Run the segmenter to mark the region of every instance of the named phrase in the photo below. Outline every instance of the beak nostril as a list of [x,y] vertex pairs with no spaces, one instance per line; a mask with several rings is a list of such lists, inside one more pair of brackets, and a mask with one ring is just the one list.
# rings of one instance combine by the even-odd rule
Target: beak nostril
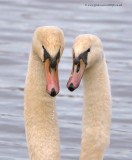
[[75,85],[74,87],[73,83],[69,83],[71,84],[68,86],[68,88],[70,91],[74,91],[75,89]]
[[52,97],[56,96],[56,92],[54,88],[53,87],[50,94]]

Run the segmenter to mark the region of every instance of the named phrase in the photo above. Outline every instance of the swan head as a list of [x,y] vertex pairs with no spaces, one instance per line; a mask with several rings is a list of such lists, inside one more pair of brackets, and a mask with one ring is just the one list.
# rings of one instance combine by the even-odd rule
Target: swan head
[[74,91],[78,87],[83,76],[84,71],[90,68],[91,68],[100,61],[103,57],[103,49],[101,41],[97,36],[88,34],[82,34],[84,35],[80,35],[75,39],[72,50],[73,64],[71,75],[68,81],[67,86],[70,91]]
[[37,59],[39,59],[43,64],[44,62],[46,77],[46,89],[47,93],[53,97],[57,95],[59,92],[59,86],[58,69],[58,65],[62,54],[64,49],[64,35],[62,30],[57,27],[53,26],[43,26],[45,27],[40,27],[36,29],[34,35],[32,43],[32,49],[35,54],[36,56],[37,54]]

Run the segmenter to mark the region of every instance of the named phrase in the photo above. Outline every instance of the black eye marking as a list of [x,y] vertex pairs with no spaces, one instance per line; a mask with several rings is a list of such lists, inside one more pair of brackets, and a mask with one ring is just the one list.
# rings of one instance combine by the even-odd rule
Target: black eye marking
[[75,53],[73,49],[73,60],[75,57]]
[[82,59],[86,66],[87,64],[87,60],[88,52],[90,52],[90,48],[89,48],[81,54],[79,55],[79,59]]
[[43,50],[44,48],[44,57],[43,64],[48,58],[50,60],[51,59],[50,55],[47,51],[43,45],[42,46]]
[[52,58],[43,45],[42,44],[42,48],[44,49],[44,59],[43,64],[48,58],[50,62],[49,66],[49,70],[51,74],[51,68],[54,68],[56,72],[57,60],[59,61],[60,57],[60,52],[61,46],[56,56]]
[[[56,56],[55,56],[56,60],[58,59],[58,60],[60,60],[60,48]],[[61,47],[60,47],[61,48]]]
[[91,48],[88,48],[87,52],[90,52]]
[[79,63],[79,59],[77,58],[75,58],[75,53],[73,49],[73,64],[77,65]]
[[77,69],[76,72],[79,72],[80,68],[80,61],[77,65]]
[[90,48],[87,49],[87,50],[80,54],[76,59],[74,49],[73,52],[73,71],[74,69],[74,65],[77,65],[77,69],[76,72],[79,72],[80,68],[80,59],[82,59],[86,66],[87,64],[87,60],[88,52],[90,52]]
[[51,58],[50,63],[51,68],[55,68],[56,71],[57,61],[58,60],[60,59],[60,48],[57,54],[54,58]]
[[[87,64],[87,60],[88,52],[90,52],[90,48],[87,49],[87,50],[82,53],[81,53],[76,59],[75,54],[73,49],[73,64],[75,65],[79,65],[77,67],[77,71],[79,71],[80,67],[80,59],[82,59],[86,66]],[[74,70],[74,67],[73,68]]]

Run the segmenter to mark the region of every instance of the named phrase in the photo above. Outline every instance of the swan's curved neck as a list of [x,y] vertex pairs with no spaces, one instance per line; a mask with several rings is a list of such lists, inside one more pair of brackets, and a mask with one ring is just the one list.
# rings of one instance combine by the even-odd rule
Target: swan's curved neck
[[109,79],[105,59],[102,60],[102,61],[98,63],[94,66],[88,69],[84,72],[83,81],[84,99],[83,120],[82,136],[81,151],[80,160],[102,160],[105,148],[109,142],[109,133],[110,127],[111,111],[110,107],[111,105],[110,94],[110,90]]
[[55,160],[59,160],[60,155],[59,134],[58,130],[57,119],[55,103],[55,98],[50,97],[47,93],[46,91],[46,87],[45,70],[44,65],[40,59],[32,52],[31,52],[29,60],[28,73],[27,72],[26,84],[24,100],[24,111],[25,125],[27,141],[29,153],[31,160],[48,160],[46,159]]

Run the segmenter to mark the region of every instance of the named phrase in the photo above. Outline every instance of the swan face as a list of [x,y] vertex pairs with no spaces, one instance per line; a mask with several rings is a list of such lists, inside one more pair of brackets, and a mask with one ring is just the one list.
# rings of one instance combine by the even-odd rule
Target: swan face
[[41,27],[37,28],[34,34],[32,48],[33,52],[41,59],[42,63],[44,63],[46,76],[46,87],[47,93],[54,97],[55,96],[59,93],[59,86],[58,69],[58,65],[59,61],[64,49],[64,36],[62,30],[61,31],[58,27],[52,26],[44,26],[46,27]]
[[83,74],[85,70],[92,67],[103,58],[103,50],[101,41],[97,36],[88,34],[83,34],[85,35],[80,35],[77,37],[76,38],[73,45],[72,52],[73,62],[73,66],[72,70],[71,75],[67,84],[68,89],[71,91],[75,90],[79,85],[82,78]]

